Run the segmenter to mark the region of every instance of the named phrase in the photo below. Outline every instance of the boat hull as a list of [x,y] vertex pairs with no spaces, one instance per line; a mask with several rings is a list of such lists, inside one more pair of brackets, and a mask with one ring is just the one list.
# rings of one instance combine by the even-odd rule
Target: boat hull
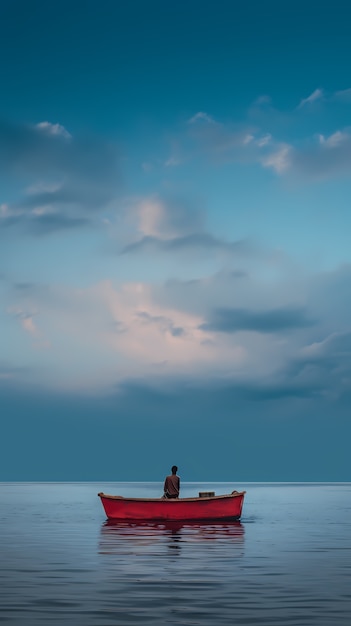
[[187,521],[238,520],[241,516],[245,492],[233,492],[232,494],[203,498],[155,499],[127,498],[99,493],[107,518],[123,521]]

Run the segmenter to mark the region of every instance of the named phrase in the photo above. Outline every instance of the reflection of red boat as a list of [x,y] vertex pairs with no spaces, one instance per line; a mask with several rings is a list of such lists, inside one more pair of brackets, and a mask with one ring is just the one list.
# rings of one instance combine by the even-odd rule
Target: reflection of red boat
[[241,515],[245,492],[234,492],[230,494],[218,496],[171,499],[127,498],[99,493],[106,515],[110,519],[135,521],[139,520],[158,521],[191,521],[201,520],[205,521],[216,520],[238,520]]

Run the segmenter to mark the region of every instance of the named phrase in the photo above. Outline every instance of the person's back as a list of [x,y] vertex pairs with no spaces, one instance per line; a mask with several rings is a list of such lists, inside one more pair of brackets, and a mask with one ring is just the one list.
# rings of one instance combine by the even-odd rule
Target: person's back
[[178,475],[176,474],[178,470],[177,466],[172,466],[172,474],[166,477],[164,484],[164,496],[162,497],[169,498],[178,498],[180,491],[180,480]]

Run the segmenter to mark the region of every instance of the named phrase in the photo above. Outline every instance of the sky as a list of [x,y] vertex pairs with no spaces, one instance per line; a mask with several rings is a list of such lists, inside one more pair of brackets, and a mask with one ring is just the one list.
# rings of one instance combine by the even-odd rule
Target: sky
[[218,1],[173,3],[156,0],[121,2],[10,0],[0,4],[0,422],[0,480],[133,480],[161,480],[175,463],[183,481],[280,481],[350,481],[351,391],[351,76],[350,5],[346,2]]

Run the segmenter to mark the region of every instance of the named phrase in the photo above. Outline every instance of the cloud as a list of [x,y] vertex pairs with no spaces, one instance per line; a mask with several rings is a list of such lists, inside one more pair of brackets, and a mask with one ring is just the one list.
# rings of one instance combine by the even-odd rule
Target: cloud
[[22,328],[33,340],[32,347],[39,350],[43,349],[47,349],[51,347],[51,343],[44,337],[42,333],[38,328],[35,322],[34,323],[34,318],[37,314],[37,312],[33,312],[25,311],[18,307],[13,306],[7,308],[7,313],[14,318],[18,320]]
[[168,332],[174,337],[178,337],[182,336],[186,333],[185,329],[179,326],[175,326],[173,320],[162,315],[152,315],[145,311],[141,311],[136,314],[146,325],[150,325],[155,324],[159,327],[162,332]]
[[[197,315],[185,311],[180,308],[173,308],[161,305],[155,300],[151,286],[144,284],[126,284],[120,289],[114,289],[112,284],[105,282],[89,292],[89,296],[99,295],[114,321],[119,325],[119,332],[109,340],[118,352],[127,358],[133,371],[144,371],[145,363],[167,363],[166,369],[173,373],[177,372],[181,373],[190,370],[196,366],[197,371],[201,371],[211,363],[217,363],[219,356],[218,348],[211,343],[212,334],[200,329],[202,318]],[[234,362],[243,358],[243,351],[239,348],[232,350],[231,358]],[[220,357],[225,360],[225,351]],[[125,368],[129,366],[125,362]]]
[[27,220],[27,225],[32,232],[39,235],[44,235],[53,232],[82,228],[91,225],[91,220],[81,217],[71,217],[64,214],[48,214],[38,215]]
[[19,226],[27,232],[37,235],[45,235],[54,232],[63,231],[85,227],[91,225],[91,220],[83,217],[71,217],[63,213],[61,214],[54,211],[50,208],[41,207],[40,209],[34,210],[30,213],[23,212],[9,211],[8,215],[0,219],[0,230],[6,228]]
[[351,389],[351,331],[347,332],[335,332],[329,335],[324,339],[306,346],[301,350],[300,357],[295,364],[298,370],[306,370],[306,368],[312,366],[321,370],[325,370],[328,376],[337,374],[340,380],[345,379]]
[[319,100],[320,100],[324,98],[324,93],[323,89],[318,88],[313,91],[307,98],[301,100],[298,106],[298,109],[300,109],[306,106],[306,105],[310,105]]
[[[270,133],[266,133],[266,134],[256,140],[257,145],[261,148],[269,144],[272,140],[272,136]],[[250,136],[253,140],[254,138],[254,136]]]
[[319,100],[322,100],[328,104],[335,102],[342,102],[347,103],[351,102],[351,89],[349,88],[342,90],[338,90],[334,92],[327,92],[323,89],[317,89],[312,92],[310,96],[305,99],[301,100],[298,109],[311,104]]
[[302,384],[285,380],[283,381],[270,381],[265,384],[261,382],[254,384],[245,384],[234,386],[233,387],[238,397],[244,400],[256,402],[265,402],[277,400],[296,398],[311,398],[317,396],[321,389],[310,384]]
[[[106,209],[119,191],[120,184],[119,165],[119,156],[116,146],[96,136],[71,136],[62,125],[43,122],[33,126],[7,123],[1,121],[0,126],[0,175],[9,183],[15,182],[17,189],[24,189],[24,193],[11,203],[2,202],[2,209],[0,217],[2,226],[24,225],[29,227],[29,232],[50,232],[55,229],[85,226],[91,214]],[[43,214],[55,214],[57,217],[45,217],[32,222],[32,217]]]
[[323,135],[319,135],[319,140],[321,145],[325,146],[327,148],[334,148],[340,146],[343,142],[348,140],[349,138],[349,134],[345,132],[337,131],[336,132],[329,136],[330,137],[326,137]]
[[[122,244],[122,254],[141,253],[178,253],[182,252],[193,253],[222,253],[232,255],[246,255],[253,252],[253,248],[247,241],[227,241],[206,232],[204,211],[197,208],[188,202],[175,198],[168,197],[166,200],[159,197],[151,197],[139,201],[127,207],[126,217],[129,227],[127,237],[133,241]],[[116,235],[122,242],[121,227]]]
[[351,103],[351,88],[348,88],[348,89],[336,91],[332,96],[332,99],[342,102],[349,103]]
[[343,333],[333,333],[323,340],[319,342],[316,342],[304,348],[303,353],[307,360],[317,360],[332,357],[346,356],[351,359],[351,332],[345,332]]
[[[2,426],[3,439],[7,442],[0,459],[0,472],[3,480],[101,481],[102,485],[106,484],[106,477],[118,475],[119,479],[139,481],[141,476],[148,480],[160,482],[171,459],[175,458],[184,479],[195,481],[228,481],[233,473],[233,449],[235,445],[235,487],[239,488],[247,481],[287,481],[350,480],[349,446],[350,436],[349,409],[340,402],[330,403],[321,398],[294,396],[277,396],[272,387],[272,398],[259,399],[259,391],[245,394],[230,386],[190,385],[185,380],[176,380],[172,386],[165,384],[158,388],[148,385],[143,381],[129,382],[107,395],[95,394],[49,393],[42,390],[19,388],[7,381],[1,397],[3,407]],[[122,431],[123,439],[119,454],[115,455],[116,441],[120,440]],[[198,442],[196,457],[194,461],[194,442]],[[63,448],[66,462],[62,463]]]
[[[273,308],[287,307],[292,300],[300,297],[299,292],[291,289],[290,294],[283,286],[285,271],[271,283],[264,274],[271,275],[272,265],[269,255],[265,256],[258,251],[256,257],[254,252],[250,255],[240,255],[229,258],[228,267],[207,276],[190,280],[168,279],[164,286],[154,290],[158,302],[164,306],[176,307],[181,305],[184,310],[195,313],[202,316],[206,322],[210,321],[214,308],[228,309],[239,308],[251,310],[269,310]],[[277,261],[280,272],[284,264],[284,258]]]
[[272,100],[271,96],[267,95],[262,95],[255,99],[254,103],[253,101],[253,106],[259,106],[257,107],[265,106],[269,106],[272,104]]
[[284,331],[304,328],[316,324],[312,320],[308,319],[304,310],[297,308],[282,308],[263,311],[255,311],[237,308],[220,308],[214,310],[208,322],[207,322],[200,327],[205,330],[229,333],[235,333],[239,331],[253,331],[263,333],[277,333]]
[[7,313],[17,319],[18,319],[23,329],[28,333],[33,336],[38,336],[39,332],[34,322],[33,318],[35,313],[23,311],[21,308],[15,307],[10,307],[7,309]]
[[192,150],[194,155],[199,156],[205,155],[214,159],[222,161],[233,160],[241,161],[242,160],[250,161],[252,151],[257,148],[256,139],[262,140],[262,134],[257,138],[255,129],[250,125],[245,123],[241,124],[224,124],[214,123],[212,124],[196,124],[192,125],[187,129],[188,137],[193,144]]
[[70,133],[61,125],[57,123],[53,124],[47,121],[44,121],[39,123],[35,125],[35,128],[50,135],[55,136],[61,136],[67,139],[69,139],[72,137]]
[[[280,176],[290,176],[313,179],[344,174],[350,172],[350,133],[348,128],[337,129],[327,137],[319,131],[320,118],[316,118],[315,132],[306,136],[306,129],[301,130],[302,117],[297,114],[297,110],[306,110],[314,104],[323,101],[329,108],[334,101],[345,102],[351,101],[351,88],[329,94],[323,88],[318,88],[300,102],[295,110],[286,112],[278,111],[271,106],[271,101],[265,97],[256,101],[254,108],[249,110],[249,117],[255,117],[255,125],[244,119],[240,123],[192,124],[188,129],[188,136],[201,151],[197,154],[193,148],[193,158],[206,156],[210,160],[227,162],[252,164],[259,163],[263,168],[270,169]],[[321,149],[334,148],[335,152],[332,156]],[[294,136],[299,136],[298,142]]]
[[247,254],[250,248],[249,244],[241,240],[232,242],[218,238],[208,233],[194,233],[188,235],[175,237],[163,238],[149,236],[127,245],[122,252],[124,254],[138,252],[147,252],[151,251],[158,252],[198,252],[205,251],[205,252],[234,254],[235,255]]
[[11,379],[15,379],[19,376],[27,372],[27,368],[23,367],[15,366],[9,362],[1,360],[0,363],[0,383],[2,380],[6,381]]
[[29,317],[24,317],[21,321],[22,327],[30,334],[34,336],[37,335],[38,331],[34,323],[33,318],[34,317],[27,316]]
[[304,178],[308,178],[312,180],[334,176],[340,176],[348,174],[351,170],[351,137],[350,128],[336,131],[326,138],[322,135],[318,135],[317,142],[310,143],[297,149],[291,150],[290,155],[290,171],[294,174]]
[[119,221],[115,236],[118,243],[117,249],[123,254],[141,253],[172,254],[185,253],[189,255],[201,255],[205,254],[213,256],[218,255],[234,257],[253,257],[260,256],[262,252],[259,247],[247,240],[237,240],[231,241],[209,233],[206,227],[204,210],[198,208],[196,202],[192,203],[181,198],[169,196],[165,198],[154,196],[129,203],[124,210],[124,227]]
[[136,203],[132,210],[137,222],[137,227],[144,237],[153,237],[166,238],[186,235],[202,229],[204,225],[204,217],[203,212],[176,198],[168,198],[166,201],[158,197],[144,199]]
[[[245,351],[237,341],[229,347],[224,340],[214,342],[212,333],[199,329],[204,320],[200,314],[186,311],[182,306],[169,306],[158,301],[153,286],[143,283],[129,283],[114,286],[110,281],[105,281],[84,289],[64,289],[52,286],[50,290],[16,290],[13,295],[18,301],[8,312],[19,321],[23,329],[29,334],[39,331],[38,326],[30,327],[34,320],[34,307],[40,311],[40,325],[41,335],[36,339],[47,340],[52,346],[52,355],[47,355],[48,365],[42,375],[42,381],[50,385],[69,388],[100,389],[130,378],[171,378],[175,375],[188,375],[192,378],[200,377],[203,372],[211,370],[214,376],[230,363],[230,369],[234,369],[245,360]],[[15,338],[15,328],[10,331]]]
[[299,385],[305,388],[314,389],[320,396],[333,399],[351,394],[351,331],[332,333],[320,341],[314,342],[303,347],[299,352],[297,356],[288,362],[283,375],[294,384]]
[[[242,163],[247,165],[258,164],[265,168],[270,169],[279,175],[287,173],[290,167],[290,154],[293,148],[290,142],[276,138],[270,128],[261,128],[256,124],[244,120],[238,123],[214,123],[192,124],[188,125],[186,137],[183,138],[183,161],[185,153],[192,158],[207,158],[210,162],[221,163]],[[270,114],[274,120],[279,113],[269,107]]]
[[286,267],[273,281],[262,278],[258,268],[255,264],[249,274],[239,269],[218,273],[201,279],[154,284],[143,282],[117,283],[102,281],[80,289],[51,285],[49,289],[33,285],[11,289],[6,297],[12,300],[9,314],[18,321],[19,331],[14,324],[8,326],[9,346],[16,345],[16,332],[24,332],[35,342],[23,342],[23,353],[29,361],[32,348],[53,347],[44,353],[45,365],[41,373],[41,384],[62,389],[102,390],[129,381],[140,380],[159,388],[181,379],[190,384],[231,387],[239,397],[252,401],[290,398],[339,397],[351,389],[350,330],[349,314],[350,270],[346,268],[337,272],[313,276],[304,274],[291,276]]
[[175,167],[181,164],[182,162],[181,158],[174,156],[170,156],[165,162],[165,167]]
[[21,291],[31,291],[31,290],[36,288],[36,287],[35,283],[25,282],[19,282],[13,284],[14,289]]
[[281,145],[277,150],[266,155],[261,158],[261,162],[264,167],[268,168],[272,168],[277,174],[282,174],[288,170],[290,166],[290,157],[292,150],[291,146],[287,145]]
[[10,175],[14,174],[18,177],[31,175],[47,183],[47,176],[54,177],[55,182],[60,177],[66,177],[75,182],[83,181],[89,183],[89,177],[95,177],[97,184],[107,183],[111,184],[112,178],[116,178],[117,154],[114,146],[96,137],[81,136],[73,137],[70,141],[66,141],[66,137],[59,133],[54,134],[33,126],[7,123],[3,121],[0,124],[0,155],[1,171]]
[[208,124],[216,124],[217,122],[208,114],[202,111],[198,112],[192,117],[188,120],[188,124],[195,124],[200,122],[204,122]]

